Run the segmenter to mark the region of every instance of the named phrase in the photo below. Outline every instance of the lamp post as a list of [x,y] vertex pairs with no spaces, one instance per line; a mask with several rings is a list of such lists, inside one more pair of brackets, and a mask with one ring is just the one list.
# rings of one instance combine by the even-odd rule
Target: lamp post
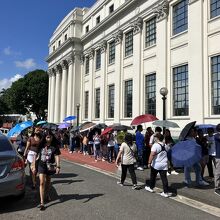
[[[163,120],[166,120],[166,101],[167,97],[166,97],[168,93],[168,89],[166,87],[162,87],[160,90],[160,94],[162,95],[163,105]],[[163,135],[165,132],[165,127],[163,127]]]
[[77,128],[79,125],[79,114],[80,104],[78,103],[76,104],[77,114]]

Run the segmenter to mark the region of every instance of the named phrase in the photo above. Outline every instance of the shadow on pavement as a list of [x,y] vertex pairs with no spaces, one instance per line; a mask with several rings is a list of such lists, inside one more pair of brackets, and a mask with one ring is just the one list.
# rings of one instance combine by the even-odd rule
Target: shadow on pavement
[[58,178],[64,178],[77,177],[78,175],[79,174],[69,173],[62,173],[58,174],[53,175],[52,179],[53,177],[53,179]]
[[97,197],[103,196],[105,194],[82,194],[84,195],[76,194],[63,194],[59,195],[56,195],[56,197],[55,199],[53,194],[52,200],[58,200],[60,201],[49,203],[51,204],[46,205],[46,207],[48,207],[58,204],[65,202],[69,200],[81,200],[85,199],[87,200],[82,203],[86,203],[93,199]]
[[77,182],[82,182],[85,180],[73,180],[69,179],[71,180],[58,180],[52,181],[52,183],[53,185],[58,184],[66,185],[71,184]]

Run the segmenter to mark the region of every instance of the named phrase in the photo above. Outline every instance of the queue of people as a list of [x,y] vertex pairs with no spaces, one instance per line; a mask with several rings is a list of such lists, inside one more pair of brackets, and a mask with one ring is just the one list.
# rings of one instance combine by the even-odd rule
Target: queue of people
[[[141,171],[150,168],[150,181],[148,186],[146,183],[145,190],[153,194],[156,183],[156,178],[159,173],[163,186],[163,191],[160,195],[167,198],[172,195],[169,191],[167,175],[169,175],[168,170],[172,166],[172,162],[169,157],[169,152],[175,144],[175,143],[168,128],[163,135],[161,127],[156,127],[154,132],[151,127],[147,127],[145,135],[142,134],[143,130],[142,125],[138,125],[135,134],[130,134],[127,130],[117,131],[111,131],[102,136],[100,129],[89,130],[83,133],[75,132],[71,132],[67,130],[63,131],[53,131],[36,128],[29,138],[22,134],[17,138],[22,147],[26,146],[24,152],[24,157],[29,168],[32,186],[32,189],[35,190],[37,186],[37,175],[38,173],[40,185],[39,189],[40,195],[40,210],[45,210],[45,202],[50,200],[49,192],[51,184],[51,176],[56,173],[60,173],[60,147],[64,150],[68,150],[70,154],[79,152],[84,155],[89,155],[94,158],[95,162],[104,161],[111,163],[115,162],[116,166],[121,166],[121,179],[116,183],[123,187],[127,174],[128,169],[133,184],[132,189],[138,189],[135,169]],[[210,180],[211,182],[214,177],[215,185],[215,193],[220,196],[220,124],[216,126],[216,134],[213,128],[208,128],[206,136],[201,129],[196,130],[195,127],[191,128],[186,137],[186,140],[191,140],[201,146],[201,161],[194,164],[192,167],[184,166],[184,184],[189,187],[192,183],[190,173],[193,167],[196,175],[196,184],[199,186],[206,186],[210,184],[204,180],[204,171],[207,166]],[[174,174],[178,174],[173,167]]]

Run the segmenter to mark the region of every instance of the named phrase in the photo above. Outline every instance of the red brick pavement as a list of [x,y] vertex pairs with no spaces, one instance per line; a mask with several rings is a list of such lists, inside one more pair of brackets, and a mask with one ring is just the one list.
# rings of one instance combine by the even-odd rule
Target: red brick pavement
[[107,161],[103,161],[99,160],[96,162],[94,158],[94,156],[88,155],[84,155],[80,153],[75,152],[71,154],[66,150],[61,149],[61,158],[74,162],[80,164],[87,165],[91,167],[97,168],[108,172],[115,173],[117,172],[117,168],[115,164],[116,163],[108,163]]

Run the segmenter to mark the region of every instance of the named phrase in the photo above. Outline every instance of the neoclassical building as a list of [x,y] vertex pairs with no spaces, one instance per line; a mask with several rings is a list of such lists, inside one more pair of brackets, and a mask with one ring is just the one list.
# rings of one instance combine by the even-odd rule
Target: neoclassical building
[[75,8],[67,15],[56,29],[49,42],[49,55],[47,59],[48,64],[49,86],[48,120],[55,123],[60,122],[68,115],[76,115],[76,104],[80,104],[80,122],[89,121],[111,124],[120,122],[128,125],[135,116],[146,113],[152,113],[162,120],[163,114],[163,105],[160,89],[165,86],[168,90],[166,102],[166,118],[176,122],[182,127],[190,121],[195,120],[199,123],[209,123],[216,124],[220,122],[220,10],[220,0],[99,0],[90,8]]

